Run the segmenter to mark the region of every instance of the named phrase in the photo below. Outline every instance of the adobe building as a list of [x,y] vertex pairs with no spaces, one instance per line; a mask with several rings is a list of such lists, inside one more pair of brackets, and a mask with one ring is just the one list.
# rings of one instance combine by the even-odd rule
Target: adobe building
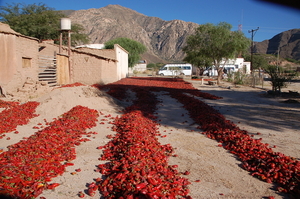
[[106,84],[114,82],[127,77],[128,73],[128,52],[120,46],[116,44],[113,49],[100,49],[81,48],[75,49],[57,45],[52,41],[39,41],[38,39],[22,35],[14,31],[6,24],[0,23],[0,85],[1,89],[10,92],[16,91],[24,86],[24,84],[29,78],[31,82],[41,82],[45,85],[52,86],[68,84],[78,82],[89,85],[96,84]]
[[9,90],[15,89],[22,85],[26,80],[27,77],[31,78],[37,81],[38,79],[38,49],[39,43],[38,39],[22,35],[14,31],[6,24],[0,23],[0,85],[2,89]]

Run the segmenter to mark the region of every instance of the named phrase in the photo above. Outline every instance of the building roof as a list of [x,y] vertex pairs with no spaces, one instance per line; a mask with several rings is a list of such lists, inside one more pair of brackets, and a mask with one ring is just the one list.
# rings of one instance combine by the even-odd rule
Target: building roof
[[26,36],[19,33],[10,28],[11,27],[7,24],[3,23],[0,22],[0,33],[10,34],[19,36],[34,40],[39,41],[37,38]]
[[[107,53],[103,53],[103,51],[111,51],[114,49],[96,49],[85,47],[79,47],[81,48],[72,49],[72,50],[83,53],[92,55],[98,57],[103,58],[101,59],[106,59],[110,60],[117,61],[116,57],[114,56],[108,56]],[[112,54],[110,53],[109,53],[110,55]]]
[[7,24],[1,23],[0,21],[0,32],[14,34],[19,34],[20,36],[20,34],[11,29],[9,25]]

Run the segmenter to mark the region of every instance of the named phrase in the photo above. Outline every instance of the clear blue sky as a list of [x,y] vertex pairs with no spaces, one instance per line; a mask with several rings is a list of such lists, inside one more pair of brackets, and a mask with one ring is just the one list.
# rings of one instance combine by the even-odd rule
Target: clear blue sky
[[251,38],[251,33],[248,31],[259,27],[259,29],[254,36],[254,41],[262,41],[268,39],[270,39],[277,34],[284,31],[296,28],[300,28],[300,10],[290,8],[267,3],[255,0],[143,0],[61,0],[0,0],[0,5],[6,6],[6,4],[19,3],[31,4],[36,3],[43,3],[56,10],[86,10],[92,8],[99,8],[104,7],[110,4],[117,4],[130,9],[134,10],[147,16],[158,17],[166,21],[176,19],[200,24],[211,23],[216,24],[220,22],[225,22],[229,23],[233,26],[233,30],[238,30],[239,24],[242,24],[242,30],[247,38]]

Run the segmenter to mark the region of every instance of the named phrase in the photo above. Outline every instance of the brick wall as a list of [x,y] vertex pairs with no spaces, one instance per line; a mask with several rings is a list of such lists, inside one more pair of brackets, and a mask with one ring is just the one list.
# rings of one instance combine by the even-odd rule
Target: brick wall
[[114,82],[120,80],[120,79],[117,75],[118,73],[117,62],[111,61],[107,62],[102,62],[101,71],[101,78],[99,84],[106,84]]
[[16,36],[11,34],[0,34],[0,61],[0,85],[5,86],[11,81],[17,69],[16,64],[16,57],[15,53],[16,49]]
[[[16,49],[17,59],[17,65],[19,66],[18,71],[22,71],[22,81],[25,81],[27,77],[31,77],[30,78],[35,81],[38,81],[38,42],[37,40],[29,39],[25,37],[18,37],[17,40],[17,45]],[[27,62],[31,61],[30,66],[25,63]]]
[[116,61],[110,61],[97,58],[99,57],[89,55],[82,53],[72,51],[71,67],[72,75],[73,82],[79,82],[90,85],[93,84],[105,84],[113,82],[118,80],[117,77],[116,73],[117,73]]
[[16,91],[26,81],[27,77],[29,77],[36,81],[38,78],[37,58],[38,56],[38,40],[33,38],[12,34],[7,34],[2,32],[0,35],[0,49],[1,53],[0,58],[1,59],[0,66],[0,85],[6,89],[4,90],[11,91]]

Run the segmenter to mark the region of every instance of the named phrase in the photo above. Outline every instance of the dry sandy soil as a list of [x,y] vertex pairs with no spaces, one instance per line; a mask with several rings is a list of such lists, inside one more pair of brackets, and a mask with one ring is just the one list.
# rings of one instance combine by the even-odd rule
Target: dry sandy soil
[[[277,199],[290,197],[277,193],[274,189],[274,185],[263,182],[252,176],[240,167],[241,162],[233,155],[218,145],[216,141],[209,139],[198,130],[189,117],[187,111],[174,99],[165,93],[161,92],[156,94],[162,101],[159,106],[157,112],[161,124],[158,130],[167,137],[159,139],[162,144],[170,143],[174,148],[178,157],[171,157],[169,164],[178,164],[178,171],[190,171],[191,175],[185,176],[193,183],[189,186],[191,197],[198,199],[223,199],[261,198],[273,196]],[[104,163],[98,160],[102,151],[95,148],[104,145],[109,141],[105,135],[114,134],[109,123],[114,119],[110,117],[104,124],[100,124],[101,119],[107,119],[107,114],[116,117],[124,107],[131,104],[127,102],[120,102],[111,98],[104,93],[87,86],[81,87],[59,88],[34,100],[41,103],[35,112],[41,116],[32,119],[28,125],[18,127],[19,134],[7,133],[6,136],[11,138],[10,140],[0,139],[0,147],[5,151],[7,146],[17,142],[23,137],[27,137],[37,132],[33,127],[40,123],[44,123],[44,119],[51,121],[75,106],[80,105],[95,109],[102,113],[96,127],[89,130],[98,132],[91,140],[76,147],[77,157],[73,162],[74,166],[67,167],[67,171],[61,176],[57,177],[52,181],[62,184],[53,190],[45,190],[42,195],[48,199],[65,199],[78,198],[77,192],[87,190],[86,184],[93,182],[94,178],[101,177],[100,173],[95,172],[96,165]],[[205,102],[221,112],[227,119],[232,121],[242,129],[254,134],[256,138],[262,138],[265,143],[278,146],[273,149],[300,160],[300,103],[283,103],[286,99],[265,97],[266,89],[246,87],[242,86],[238,87],[223,82],[221,86],[211,86],[198,81],[186,80],[193,83],[194,87],[203,91],[222,97],[220,100],[205,100]],[[300,83],[288,86],[288,90],[300,91]],[[81,172],[74,173],[77,168],[81,168]],[[94,198],[100,198],[98,191]],[[85,198],[92,198],[86,194]],[[262,135],[256,135],[258,131]]]

